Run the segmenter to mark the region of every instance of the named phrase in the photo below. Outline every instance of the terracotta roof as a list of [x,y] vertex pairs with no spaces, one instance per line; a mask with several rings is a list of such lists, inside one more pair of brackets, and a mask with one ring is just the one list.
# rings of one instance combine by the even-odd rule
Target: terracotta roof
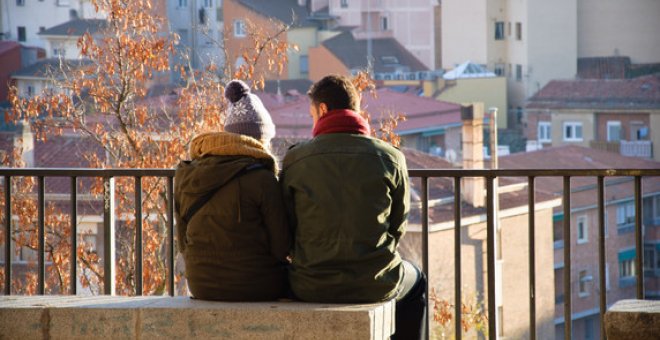
[[[394,113],[404,113],[407,120],[400,123],[396,131],[402,134],[449,127],[461,125],[460,110],[460,105],[419,96],[409,93],[402,93],[385,88],[377,90],[377,98],[367,94],[363,95],[363,105],[371,115],[373,125],[382,118],[381,114]],[[306,137],[311,137],[312,121],[309,115],[309,100],[305,94],[286,103],[278,102],[276,97],[272,95],[259,93],[261,99],[270,112],[277,129],[277,135],[281,137],[287,136]]]
[[293,22],[295,26],[317,26],[317,24],[312,21],[308,20],[309,14],[306,6],[299,6],[297,0],[279,0],[275,1],[271,0],[238,0],[239,3],[248,8],[266,17],[273,18],[278,20],[285,24],[289,24]]
[[[394,38],[376,38],[372,40],[373,69],[375,73],[390,73],[400,70],[405,72],[426,71],[429,69]],[[321,43],[342,62],[348,69],[365,69],[367,65],[367,40],[356,40],[352,33],[346,31]]]
[[1,55],[11,50],[18,48],[20,48],[21,45],[18,43],[14,41],[10,41],[8,40],[6,41],[0,41],[0,55]]
[[64,63],[65,67],[70,67],[74,68],[81,65],[86,65],[91,62],[87,60],[62,60],[61,62],[59,58],[50,58],[41,60],[17,71],[12,74],[13,78],[32,77],[45,78],[52,74],[59,74],[60,62]]
[[[634,157],[628,157],[605,151],[573,145],[557,146],[531,152],[519,153],[504,156],[499,158],[499,167],[505,169],[655,169],[660,168],[660,162]],[[588,205],[595,205],[597,179],[593,177],[572,177],[571,182],[571,190],[576,191],[588,191],[592,193],[572,200],[572,207],[576,207]],[[560,196],[563,191],[563,178],[555,178],[541,177],[536,180],[536,187],[539,191]],[[607,191],[607,201],[631,197],[633,188],[631,184],[624,188],[620,188],[614,191]],[[648,192],[660,191],[660,178],[644,178],[643,191]],[[610,185],[623,181],[621,177],[610,177],[604,182]],[[632,182],[632,178],[627,178],[628,182]]]
[[594,109],[603,108],[630,109],[660,109],[660,73],[631,79],[594,79],[572,80],[552,80],[528,101],[527,108],[538,108],[559,109],[582,108]]
[[74,19],[59,25],[49,28],[44,31],[39,33],[39,35],[46,36],[81,36],[87,32],[93,34],[101,30],[107,25],[107,21],[102,19]]
[[305,95],[313,83],[310,79],[286,79],[284,80],[269,80],[265,82],[265,88],[262,90],[267,93],[276,94],[278,90],[278,83],[282,95]]

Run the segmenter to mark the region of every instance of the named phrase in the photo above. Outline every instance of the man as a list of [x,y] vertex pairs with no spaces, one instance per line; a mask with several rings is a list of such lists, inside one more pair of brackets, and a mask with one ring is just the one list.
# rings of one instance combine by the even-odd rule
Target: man
[[359,113],[360,95],[350,79],[342,76],[330,75],[313,84],[308,93],[311,100],[310,111],[314,124],[312,140],[295,145],[290,149],[284,159],[281,180],[290,223],[294,231],[294,245],[289,276],[292,291],[297,298],[306,301],[334,303],[355,303],[384,301],[397,298],[395,338],[410,339],[423,337],[424,327],[426,280],[423,274],[411,264],[402,260],[397,250],[398,243],[405,231],[410,199],[408,176],[405,158],[401,152],[387,143],[369,136],[369,124]]

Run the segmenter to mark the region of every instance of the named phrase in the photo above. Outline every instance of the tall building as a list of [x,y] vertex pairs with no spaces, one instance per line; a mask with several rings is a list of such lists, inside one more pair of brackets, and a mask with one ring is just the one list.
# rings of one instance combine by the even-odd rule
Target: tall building
[[496,73],[508,77],[509,122],[515,124],[522,119],[524,102],[553,79],[573,79],[578,73],[578,58],[612,56],[629,56],[634,64],[660,63],[660,22],[656,19],[660,13],[660,2],[651,0],[624,2],[613,0],[563,0],[551,1],[529,0],[520,1],[506,0],[446,0],[442,2],[441,28],[442,42],[441,51],[443,68],[450,68],[467,60],[485,65]]

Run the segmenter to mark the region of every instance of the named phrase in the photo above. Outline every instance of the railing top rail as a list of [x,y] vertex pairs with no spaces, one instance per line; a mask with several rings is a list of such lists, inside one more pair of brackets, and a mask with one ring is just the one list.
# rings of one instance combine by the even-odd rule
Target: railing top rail
[[[552,177],[565,176],[578,177],[601,176],[607,177],[624,176],[660,176],[660,168],[658,169],[409,169],[409,175],[413,177],[525,177],[529,176],[542,177]],[[124,177],[173,177],[176,169],[139,169],[125,168],[105,169],[83,168],[0,168],[0,176],[34,176],[57,177]]]

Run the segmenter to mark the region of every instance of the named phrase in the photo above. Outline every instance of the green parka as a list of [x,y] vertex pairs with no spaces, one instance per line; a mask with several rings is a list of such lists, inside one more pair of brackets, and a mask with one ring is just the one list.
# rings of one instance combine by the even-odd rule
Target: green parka
[[[276,166],[273,158],[258,141],[246,136],[227,133],[214,133],[197,136],[191,144],[192,161],[180,163],[175,175],[175,211],[179,249],[184,255],[189,289],[194,297],[202,299],[232,301],[248,301],[271,300],[284,296],[287,288],[285,261],[290,249],[291,232],[288,227],[280,188],[275,175]],[[182,218],[194,203],[205,194],[220,187],[210,200],[197,211],[187,223]],[[253,170],[238,177],[234,176],[247,166],[258,162],[264,164],[267,169]]]
[[288,151],[283,163],[283,170],[280,178],[291,225],[294,230],[293,260],[289,275],[291,287],[295,295],[302,300],[324,302],[371,302],[387,300],[395,297],[402,275],[401,259],[397,251],[398,242],[404,233],[410,203],[407,167],[404,156],[399,150],[384,142],[367,136],[341,133],[319,135],[310,141],[298,144]]

